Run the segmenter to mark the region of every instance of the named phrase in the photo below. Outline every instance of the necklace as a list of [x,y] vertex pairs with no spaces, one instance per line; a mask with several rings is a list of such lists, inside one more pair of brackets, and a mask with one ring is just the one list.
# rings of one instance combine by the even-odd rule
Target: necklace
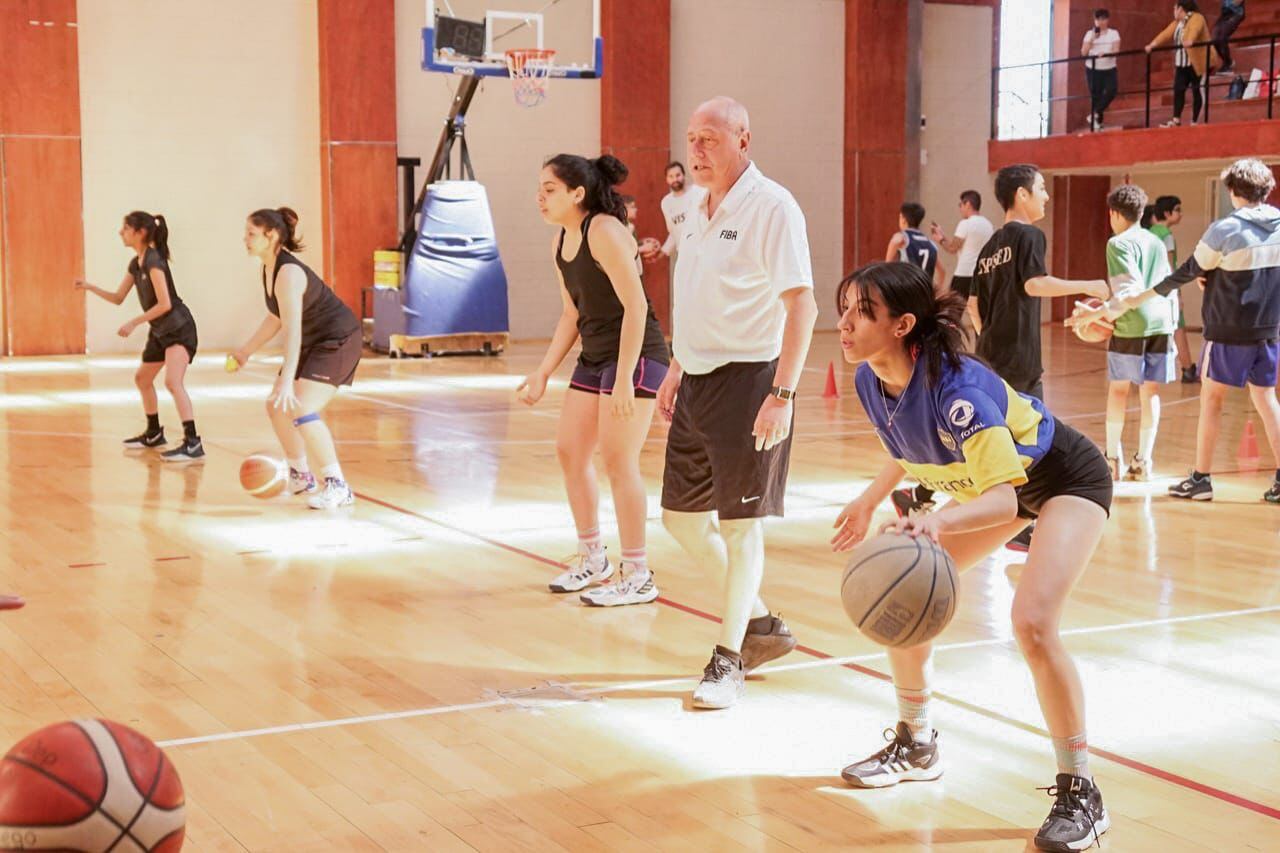
[[908,380],[896,402],[892,410],[889,409],[887,402],[887,397],[885,393],[883,380],[878,380],[878,385],[884,409],[887,419],[886,428],[892,429],[894,419],[905,397],[914,375],[917,360],[913,364],[911,373]]

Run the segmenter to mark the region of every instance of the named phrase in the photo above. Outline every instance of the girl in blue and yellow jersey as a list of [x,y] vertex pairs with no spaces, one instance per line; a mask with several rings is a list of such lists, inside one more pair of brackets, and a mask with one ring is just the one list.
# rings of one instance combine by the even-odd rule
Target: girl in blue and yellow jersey
[[[1102,452],[1085,437],[1053,416],[1039,400],[1016,392],[978,358],[964,354],[960,321],[965,306],[960,296],[936,293],[927,273],[906,263],[876,263],[849,274],[837,291],[842,349],[847,362],[861,362],[855,380],[859,399],[891,459],[868,488],[839,514],[832,543],[835,550],[847,550],[865,537],[873,512],[907,473],[954,499],[938,512],[901,518],[881,528],[939,541],[961,571],[985,559],[1035,518],[1038,522],[1012,608],[1013,632],[1030,667],[1058,761],[1054,806],[1035,839],[1040,850],[1075,850],[1107,830],[1110,820],[1088,770],[1083,691],[1079,675],[1059,636],[1059,619],[1067,596],[1091,558],[1109,514],[1113,483]],[[942,774],[936,735],[929,723],[931,644],[888,649],[901,719],[889,747],[844,769],[843,777],[857,787],[881,787],[905,780],[932,780]]]

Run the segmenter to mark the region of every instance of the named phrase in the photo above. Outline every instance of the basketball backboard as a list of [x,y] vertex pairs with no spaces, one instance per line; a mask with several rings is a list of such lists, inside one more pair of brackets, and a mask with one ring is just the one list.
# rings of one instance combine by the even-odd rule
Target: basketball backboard
[[538,48],[557,52],[546,76],[562,78],[598,78],[603,74],[603,45],[600,22],[600,0],[425,0],[426,20],[423,32],[423,69],[428,71],[477,76],[511,76],[504,51],[521,48]]

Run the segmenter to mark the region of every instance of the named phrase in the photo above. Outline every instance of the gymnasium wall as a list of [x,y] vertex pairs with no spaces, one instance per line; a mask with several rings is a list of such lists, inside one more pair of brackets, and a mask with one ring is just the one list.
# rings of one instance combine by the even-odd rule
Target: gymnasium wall
[[[995,197],[993,176],[987,172],[987,143],[990,128],[991,40],[993,9],[985,6],[924,4],[922,108],[926,123],[922,130],[921,203],[926,207],[926,222],[936,221],[950,237],[959,219],[958,208],[959,194],[966,189],[976,189],[983,197],[982,214],[999,228],[1004,216]],[[953,273],[957,256],[943,251],[940,258],[949,275]]]
[[[468,113],[466,135],[477,178],[488,191],[500,251],[508,279],[511,333],[514,338],[549,338],[562,308],[550,248],[554,230],[542,221],[534,200],[542,162],[561,151],[597,157],[600,147],[600,82],[588,80],[552,80],[547,100],[535,109],[516,105],[508,78],[490,78],[483,81]],[[399,151],[401,157],[420,157],[424,163],[415,180],[420,187],[433,154],[459,78],[421,70],[421,30],[425,23],[423,0],[396,0],[396,96]],[[590,17],[571,4],[563,4],[544,11],[546,33],[575,31],[574,43],[590,38]],[[641,211],[649,216],[640,229],[656,226],[659,211]]]
[[[237,347],[256,327],[264,313],[257,261],[246,256],[242,242],[245,216],[254,208],[289,204],[299,212],[307,250],[301,257],[320,270],[322,251],[317,23],[314,0],[220,0],[215,13],[204,5],[150,0],[79,0],[79,35],[86,278],[110,289],[122,278],[131,256],[117,235],[122,215],[135,208],[166,214],[172,229],[173,270],[178,291],[197,317],[202,349]],[[94,297],[87,301],[88,352],[140,351],[145,330],[124,341],[114,331],[139,309],[134,295],[120,309]]]
[[[751,116],[753,158],[764,174],[790,190],[805,213],[815,278],[816,298],[821,312],[817,329],[830,330],[837,320],[833,303],[835,287],[842,276],[843,216],[844,0],[791,0],[786,5],[785,27],[773,0],[672,0],[671,141],[673,158],[686,160],[685,134],[689,116],[698,103],[714,95],[729,95],[745,103]],[[660,233],[665,233],[665,225],[653,223]]]

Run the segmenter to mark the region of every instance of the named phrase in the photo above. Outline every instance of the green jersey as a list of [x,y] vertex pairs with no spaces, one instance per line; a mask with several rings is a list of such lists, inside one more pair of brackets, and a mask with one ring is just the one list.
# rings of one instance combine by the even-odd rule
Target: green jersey
[[[1166,248],[1159,236],[1136,225],[1112,237],[1107,244],[1106,254],[1109,279],[1113,292],[1127,291],[1138,292],[1149,290],[1171,274]],[[1120,338],[1141,338],[1174,333],[1178,312],[1177,296],[1175,291],[1167,297],[1155,296],[1116,319],[1114,335]]]
[[1169,228],[1163,224],[1158,223],[1152,225],[1148,230],[1162,240],[1170,259],[1170,264],[1172,268],[1177,268],[1177,259],[1176,242]]

